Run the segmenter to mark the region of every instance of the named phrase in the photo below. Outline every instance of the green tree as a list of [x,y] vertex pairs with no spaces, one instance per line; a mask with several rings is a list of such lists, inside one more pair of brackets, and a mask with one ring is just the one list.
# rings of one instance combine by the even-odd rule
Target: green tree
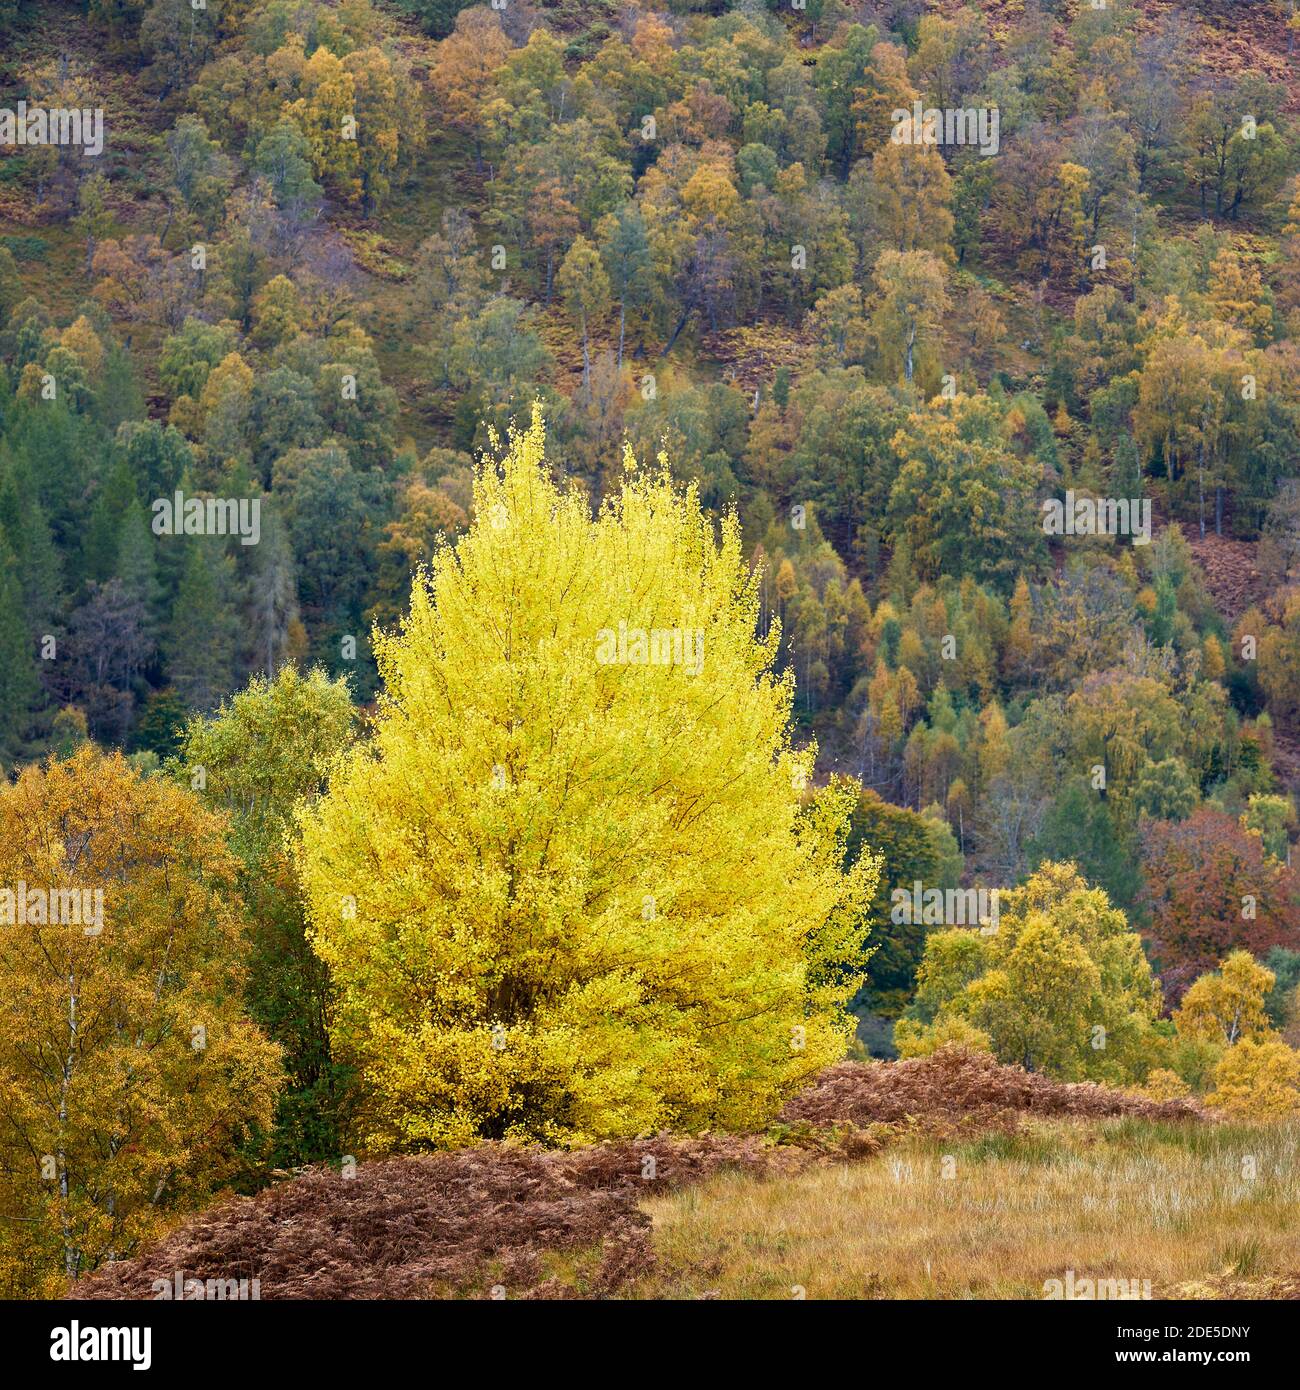
[[14,469],[0,486],[0,538],[6,539],[15,561],[15,570],[21,587],[27,632],[34,643],[53,633],[63,606],[61,557],[44,514],[24,470]]
[[14,556],[4,535],[0,532],[0,759],[6,764],[16,759],[22,749],[39,692],[33,645],[25,619],[23,597]]
[[904,539],[921,578],[972,576],[1010,591],[1016,575],[1040,563],[1044,542],[1035,494],[1043,472],[1036,459],[1021,457],[1008,447],[999,413],[987,398],[959,396],[951,401],[936,401],[926,410],[913,412],[891,445],[901,461],[889,497],[886,521],[892,540]]
[[258,676],[209,718],[189,721],[172,771],[187,785],[200,780],[204,804],[230,814],[230,847],[243,866],[238,881],[252,924],[246,997],[250,1015],[283,1050],[286,1084],[279,1097],[266,1162],[277,1167],[335,1159],[344,1151],[344,1135],[352,1098],[350,1073],[332,1058],[329,1037],[333,998],[326,969],[307,943],[303,909],[287,843],[296,805],[323,792],[329,772],[351,738],[355,714],[345,681],[332,682],[318,669],[304,677],[288,666],[269,682]]
[[89,275],[98,242],[111,231],[112,217],[107,206],[106,197],[108,182],[103,174],[97,172],[83,181],[78,191],[78,213],[74,221],[75,228],[84,239],[86,247],[85,272]]
[[892,892],[903,888],[909,895],[918,881],[926,888],[946,886],[940,880],[938,857],[928,822],[914,811],[893,805],[869,789],[863,789],[853,810],[848,849],[851,858],[866,848],[881,858],[881,869],[871,904],[872,948],[867,964],[867,977],[861,1001],[888,1014],[899,1012],[913,989],[916,969],[924,948],[925,928],[923,922],[893,921]]
[[138,605],[143,616],[142,631],[152,645],[157,636],[161,603],[161,590],[156,559],[156,543],[144,508],[138,499],[133,498],[125,511],[120,524],[114,575],[120,582],[128,601]]
[[458,14],[472,4],[474,0],[403,0],[402,8],[407,9],[418,18],[426,31],[434,38],[442,39],[452,34]]
[[1117,830],[1109,804],[1092,790],[1086,777],[1072,777],[1051,801],[1043,820],[1043,825],[1030,850],[1030,861],[1072,859],[1089,881],[1103,888],[1114,902],[1125,907],[1131,906],[1140,887],[1140,878],[1136,864],[1137,848],[1131,836]]
[[[383,480],[378,474],[354,470],[344,451],[332,443],[314,450],[293,450],[277,461],[273,474],[273,495],[278,503],[298,576],[297,594],[312,638],[311,657],[336,673],[342,666],[340,641],[352,637],[359,649],[367,627],[364,617],[377,539],[377,518],[381,510]],[[261,636],[269,635],[264,625]]]
[[232,564],[218,539],[204,536],[171,536],[169,543],[186,547],[187,559],[162,645],[169,674],[178,693],[196,711],[213,709],[235,684],[237,617],[233,602]]
[[601,252],[610,284],[619,304],[619,339],[616,363],[620,369],[623,363],[628,307],[639,308],[647,303],[653,290],[653,267],[649,241],[643,216],[635,203],[627,202],[603,219],[598,228]]
[[550,355],[534,327],[535,313],[521,301],[505,296],[496,296],[476,312],[452,325],[449,370],[454,385],[469,392],[475,415],[487,414],[500,429],[513,416],[521,415],[550,365]]
[[1289,796],[1256,793],[1249,796],[1247,809],[1241,818],[1242,828],[1259,834],[1268,853],[1276,860],[1286,862],[1290,852],[1289,832],[1296,824],[1296,810]]
[[1089,887],[1071,864],[1045,863],[1019,888],[1000,894],[998,920],[993,930],[955,928],[930,935],[919,971],[916,1002],[899,1025],[898,1045],[913,1048],[925,1032],[958,1019],[986,1034],[998,1059],[1072,1080],[1091,1079],[1114,1083],[1132,1080],[1144,1069],[1143,1051],[1159,1008],[1159,991],[1137,936],[1103,891]]
[[931,347],[950,303],[946,290],[946,276],[942,262],[926,250],[890,251],[880,256],[873,273],[876,289],[873,320],[881,346],[896,360],[901,358],[904,379],[910,383],[913,378],[917,353]]
[[311,152],[309,142],[297,123],[286,117],[280,120],[272,130],[259,141],[253,157],[253,167],[268,178],[276,202],[280,207],[300,214],[321,198],[322,190],[312,177]]
[[853,24],[847,26],[820,50],[814,72],[814,85],[822,101],[823,120],[827,136],[827,156],[842,179],[846,177],[858,143],[857,117],[855,99],[862,87],[878,37],[875,27]]

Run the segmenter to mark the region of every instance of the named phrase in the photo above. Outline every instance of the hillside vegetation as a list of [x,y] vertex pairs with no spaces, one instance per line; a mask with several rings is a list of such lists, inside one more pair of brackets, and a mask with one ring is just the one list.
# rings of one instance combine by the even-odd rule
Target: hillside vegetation
[[0,0],[0,1297],[143,1296],[170,1271],[259,1280],[264,1296],[738,1296],[1035,1297],[1067,1271],[1216,1296],[1295,1289],[1288,1164],[1300,1111],[1300,20],[1295,0],[277,0]]

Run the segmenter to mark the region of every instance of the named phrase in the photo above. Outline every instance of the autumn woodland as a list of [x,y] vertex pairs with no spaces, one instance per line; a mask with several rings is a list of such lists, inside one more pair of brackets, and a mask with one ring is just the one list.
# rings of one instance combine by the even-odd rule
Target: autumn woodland
[[74,1308],[116,1300],[1252,1300],[1300,1298],[1300,6],[1275,0],[0,0],[0,1300]]

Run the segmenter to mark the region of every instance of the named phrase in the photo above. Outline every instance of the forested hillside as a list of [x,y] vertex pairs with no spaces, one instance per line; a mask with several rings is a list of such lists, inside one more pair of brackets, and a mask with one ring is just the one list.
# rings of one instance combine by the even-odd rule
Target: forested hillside
[[[165,1233],[175,1214],[310,1162],[517,1139],[572,1146],[675,1129],[759,1131],[830,1064],[966,1047],[1053,1077],[1190,1097],[1255,1124],[1300,1111],[1300,883],[1292,863],[1300,773],[1300,13],[1294,0],[491,0],[0,0],[0,763],[0,1034],[7,1089],[0,1146],[0,1287],[45,1292]],[[100,894],[97,923],[52,951],[26,895],[49,883]]]

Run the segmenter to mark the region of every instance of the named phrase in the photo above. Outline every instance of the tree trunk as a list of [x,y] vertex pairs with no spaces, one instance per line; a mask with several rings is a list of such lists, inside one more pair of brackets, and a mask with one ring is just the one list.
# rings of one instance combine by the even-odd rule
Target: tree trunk
[[1206,535],[1206,530],[1204,506],[1204,445],[1202,442],[1198,451],[1198,506],[1200,535],[1203,540]]
[[690,316],[690,310],[688,307],[683,313],[660,355],[665,356],[670,352],[682,330],[683,330]]
[[69,991],[68,1023],[69,1027],[68,1047],[62,1070],[59,1110],[59,1136],[56,1156],[61,1204],[61,1225],[64,1249],[65,1273],[69,1279],[76,1277],[78,1260],[76,1251],[73,1246],[68,1207],[70,1194],[66,1160],[66,1127],[68,1119],[68,1097],[76,1054],[78,1035],[77,998],[75,975],[70,965],[67,978]]

